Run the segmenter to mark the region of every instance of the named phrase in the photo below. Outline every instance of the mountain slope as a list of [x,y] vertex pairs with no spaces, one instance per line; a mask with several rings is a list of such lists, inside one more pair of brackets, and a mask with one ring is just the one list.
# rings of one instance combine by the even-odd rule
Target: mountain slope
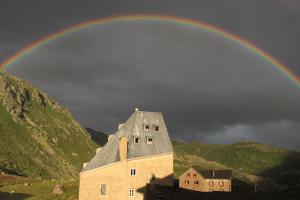
[[97,143],[98,145],[103,146],[105,145],[108,139],[108,135],[102,132],[91,129],[92,128],[85,127],[86,130],[90,135],[93,141]]
[[0,170],[16,174],[27,176],[48,178],[67,177],[73,177],[77,175],[82,166],[82,163],[88,161],[94,154],[94,150],[97,146],[86,132],[72,116],[68,110],[60,106],[53,100],[45,94],[32,87],[30,84],[16,78],[4,71],[0,71]]
[[277,147],[253,142],[243,142],[229,145],[209,144],[205,144],[197,142],[187,143],[183,142],[173,141],[173,146],[176,153],[174,161],[174,168],[177,175],[183,172],[187,168],[192,165],[198,165],[205,169],[225,169],[223,168],[232,169],[236,180],[247,183],[253,186],[256,185],[261,190],[265,191],[272,190],[277,190],[278,188],[293,188],[300,184],[300,153]]
[[300,153],[281,148],[263,144],[252,142],[243,142],[229,145],[211,144],[205,144],[197,142],[189,143],[185,143],[176,141],[172,143],[177,153],[184,152],[192,155],[199,156],[207,160],[215,161],[224,165],[231,168],[250,174],[269,176],[273,177],[280,174],[279,172],[285,171],[300,170]]

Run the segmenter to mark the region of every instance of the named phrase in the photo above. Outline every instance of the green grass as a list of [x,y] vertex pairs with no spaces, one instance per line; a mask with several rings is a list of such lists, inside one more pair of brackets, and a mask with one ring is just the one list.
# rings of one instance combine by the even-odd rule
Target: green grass
[[283,171],[291,171],[300,169],[299,160],[300,162],[300,155],[299,153],[280,148],[262,144],[251,142],[245,142],[229,145],[223,145],[207,144],[192,142],[194,143],[186,143],[175,141],[174,140],[173,144],[175,152],[179,153],[183,153],[197,156],[209,161],[214,161],[223,165],[230,168],[249,174],[258,175],[269,176],[273,177],[279,175]]
[[27,83],[12,76],[5,72],[1,72],[0,77],[0,90],[1,94],[0,99],[0,171],[10,172],[9,173],[32,177],[51,178],[76,176],[81,169],[83,164],[92,158],[98,145],[92,141],[89,135],[83,127],[79,125],[68,110],[60,106],[52,99],[45,94],[37,90]]
[[[295,174],[291,174],[287,172],[281,173],[282,177],[281,182],[284,190],[280,191],[276,188],[275,192],[261,193],[262,189],[266,186],[261,182],[256,183],[260,193],[254,195],[254,183],[251,178],[255,177],[237,169],[231,168],[221,163],[212,160],[214,159],[207,160],[200,156],[199,150],[205,146],[206,155],[209,155],[208,152],[213,152],[220,154],[228,154],[227,147],[231,150],[236,147],[238,151],[243,148],[254,148],[254,151],[261,151],[263,152],[260,154],[273,152],[276,151],[283,152],[287,151],[263,145],[259,145],[250,143],[244,143],[232,145],[220,145],[223,151],[217,152],[218,145],[214,145],[191,143],[193,144],[184,143],[174,142],[175,153],[174,160],[174,166],[175,178],[177,177],[192,165],[196,165],[200,166],[204,169],[232,169],[234,176],[233,184],[234,190],[234,195],[245,195],[245,193],[250,193],[254,196],[250,199],[262,199],[271,197],[274,199],[279,194],[288,197],[282,199],[292,199],[299,194],[298,188],[299,176],[297,178]],[[47,180],[30,179],[22,177],[17,177],[18,180],[10,180],[10,182],[1,185],[1,177],[0,180],[0,199],[30,199],[34,200],[43,199],[48,200],[52,199],[57,200],[61,199],[72,200],[78,198],[78,180],[68,181],[68,179],[54,180],[55,181]],[[62,195],[56,195],[52,194],[53,187],[57,184],[63,184],[66,190],[66,193]],[[276,184],[267,179],[261,179],[264,181],[268,180],[267,184]],[[26,186],[24,182],[32,183]],[[252,151],[248,149],[247,152],[252,153]],[[239,162],[244,162],[241,158]],[[13,190],[15,193],[10,194]],[[293,172],[296,173],[299,175],[299,172]],[[229,153],[233,153],[230,150]],[[196,156],[196,152],[198,152]]]
[[[1,187],[0,188],[0,199],[11,200],[19,199],[34,200],[73,200],[78,198],[78,181],[68,181],[70,182],[54,180],[53,181],[49,180],[43,180],[41,181],[37,181],[29,183],[28,185],[24,183],[20,183],[18,184]],[[53,194],[53,189],[56,184],[61,184],[63,185],[65,189],[65,193],[61,195],[57,194]]]
[[[40,168],[33,169],[30,165],[30,158],[29,156],[32,152],[32,147],[36,145],[28,136],[28,132],[26,128],[26,125],[14,122],[11,117],[9,113],[6,111],[4,107],[0,105],[0,131],[1,129],[0,152],[1,156],[0,159],[0,168],[2,171],[6,171],[22,175],[30,175],[32,174],[36,176],[46,173]],[[26,155],[20,155],[25,154]]]

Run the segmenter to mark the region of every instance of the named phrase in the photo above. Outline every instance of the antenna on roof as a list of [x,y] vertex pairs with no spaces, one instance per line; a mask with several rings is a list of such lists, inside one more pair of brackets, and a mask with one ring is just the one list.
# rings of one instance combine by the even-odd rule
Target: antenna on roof
[[138,108],[135,108],[135,112],[138,112]]

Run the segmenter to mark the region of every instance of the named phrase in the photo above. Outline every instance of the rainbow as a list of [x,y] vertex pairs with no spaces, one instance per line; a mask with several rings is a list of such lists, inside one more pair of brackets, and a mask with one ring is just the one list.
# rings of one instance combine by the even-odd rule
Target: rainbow
[[59,31],[45,36],[25,47],[21,49],[2,63],[0,63],[0,70],[8,67],[12,64],[16,62],[23,57],[29,54],[33,50],[43,45],[45,45],[58,38],[70,33],[84,29],[88,27],[113,23],[117,22],[136,21],[159,21],[194,27],[204,30],[208,32],[216,34],[230,41],[234,42],[238,44],[242,47],[246,48],[250,50],[269,63],[276,69],[284,75],[287,79],[291,81],[300,89],[300,78],[292,71],[286,66],[274,58],[268,53],[246,40],[236,35],[221,29],[215,26],[190,19],[176,17],[174,16],[152,15],[126,15],[124,16],[116,16],[97,19],[92,20],[78,24],[73,25]]

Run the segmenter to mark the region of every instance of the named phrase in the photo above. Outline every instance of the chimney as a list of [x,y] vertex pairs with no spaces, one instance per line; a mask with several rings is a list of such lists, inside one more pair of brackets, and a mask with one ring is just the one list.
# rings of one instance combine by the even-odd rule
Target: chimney
[[212,174],[212,176],[215,177],[215,171],[213,169]]
[[137,108],[135,108],[135,112],[138,112],[140,110]]
[[125,161],[127,158],[128,145],[128,141],[126,137],[121,137],[119,140],[119,151],[120,161]]

